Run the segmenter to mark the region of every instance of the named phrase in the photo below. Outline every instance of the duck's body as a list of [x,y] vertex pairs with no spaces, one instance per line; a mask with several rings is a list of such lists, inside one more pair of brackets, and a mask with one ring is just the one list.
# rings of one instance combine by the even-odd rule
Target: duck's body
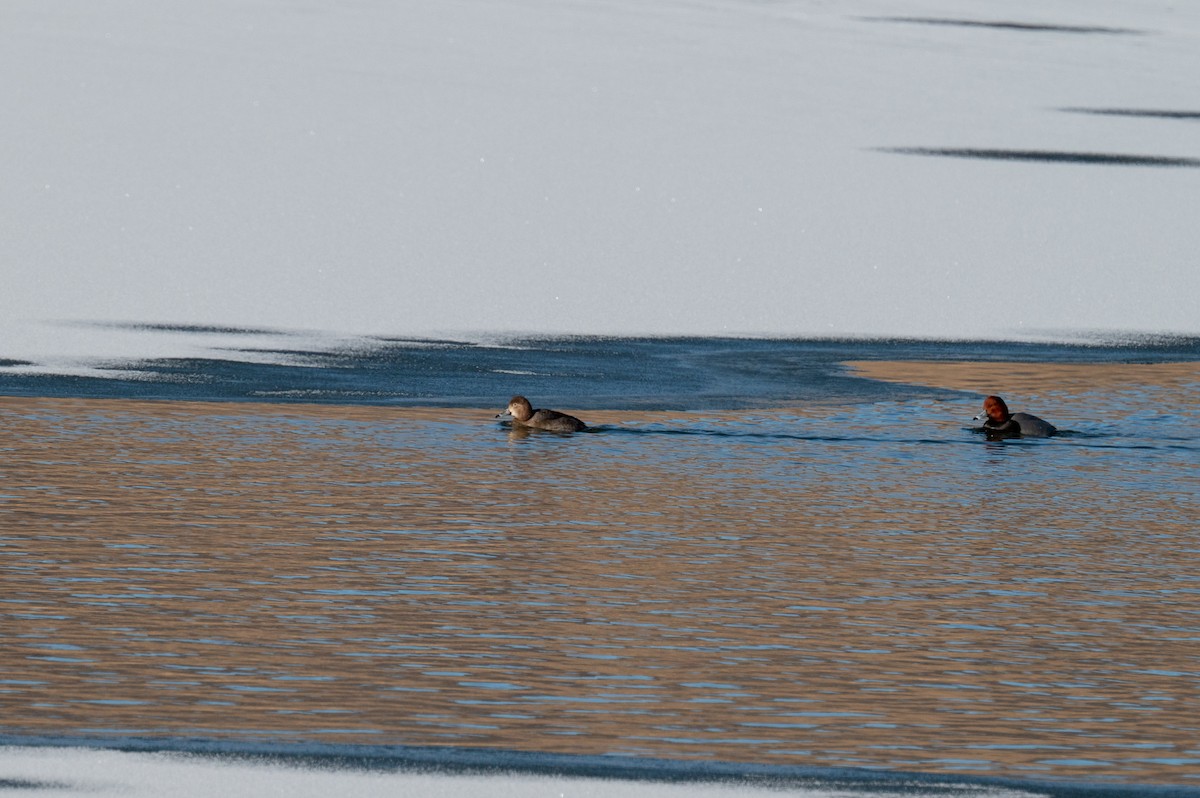
[[586,430],[588,426],[578,418],[558,411],[543,409],[534,409],[529,401],[524,396],[514,396],[503,413],[496,415],[500,419],[510,420],[513,424],[531,428],[555,432],[576,432]]
[[1013,413],[1011,417],[1013,421],[1017,422],[1020,428],[1021,435],[1025,437],[1046,437],[1051,436],[1057,433],[1057,429],[1050,423],[1036,416],[1026,413]]
[[997,396],[988,396],[984,403],[984,414],[978,418],[985,419],[983,429],[990,438],[1017,437],[1048,437],[1056,434],[1057,430],[1053,425],[1038,417],[1027,413],[1010,413],[1003,399]]

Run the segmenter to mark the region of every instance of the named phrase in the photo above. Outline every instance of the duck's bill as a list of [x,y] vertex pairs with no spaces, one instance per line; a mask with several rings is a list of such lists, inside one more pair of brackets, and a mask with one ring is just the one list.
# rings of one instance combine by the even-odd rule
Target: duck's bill
[[510,421],[514,418],[511,413],[505,410],[504,412],[496,414],[495,418],[501,420],[506,420]]

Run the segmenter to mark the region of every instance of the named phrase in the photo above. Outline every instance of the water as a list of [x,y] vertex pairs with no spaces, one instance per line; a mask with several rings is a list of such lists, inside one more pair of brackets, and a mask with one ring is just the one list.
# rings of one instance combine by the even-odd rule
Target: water
[[928,386],[908,386],[862,380],[839,366],[853,360],[938,360],[1062,362],[1106,364],[1188,361],[1196,358],[1200,339],[1193,336],[1078,336],[1074,344],[1055,341],[977,341],[941,342],[916,339],[790,339],[678,337],[629,338],[596,336],[547,337],[479,336],[457,340],[334,335],[306,331],[185,325],[96,323],[64,326],[86,333],[86,339],[117,352],[156,351],[156,356],[117,355],[90,358],[79,354],[36,361],[0,357],[0,395],[56,396],[474,407],[502,406],[509,395],[522,392],[545,404],[565,404],[577,409],[718,410],[824,401],[859,403],[892,399],[947,398],[958,394]]
[[[254,330],[275,345],[227,346],[248,331],[184,330],[207,341],[208,355],[58,369],[11,363],[0,377],[0,617],[0,743],[250,754],[629,777],[778,779],[786,787],[833,780],[855,793],[918,790],[1018,787],[1053,795],[1067,781],[1095,790],[1193,784],[1200,773],[1200,546],[1197,539],[1197,340],[1176,338],[1078,344],[700,339],[313,340]],[[994,391],[1065,430],[1059,438],[989,442],[971,429],[983,394]],[[515,392],[582,416],[594,430],[570,436],[512,431],[491,418]]]

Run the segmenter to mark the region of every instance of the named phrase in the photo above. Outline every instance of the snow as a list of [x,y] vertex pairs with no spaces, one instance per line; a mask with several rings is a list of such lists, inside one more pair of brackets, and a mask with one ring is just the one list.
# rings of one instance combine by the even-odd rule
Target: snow
[[[9,0],[0,29],[0,100],[9,111],[0,139],[7,163],[0,196],[4,357],[53,349],[58,331],[30,321],[126,321],[244,325],[366,333],[443,334],[460,331],[575,333],[1014,335],[1033,329],[1198,332],[1200,230],[1193,216],[1200,169],[943,158],[890,152],[892,148],[973,148],[1200,158],[1197,119],[1078,113],[1067,108],[1190,111],[1200,62],[1200,7],[1163,2],[854,2],[446,0],[375,3],[346,0],[153,0]],[[1117,32],[1081,33],[913,21],[922,19],[1114,28]]]
[[263,796],[369,798],[380,795],[441,796],[448,798],[485,795],[503,798],[777,798],[782,795],[803,798],[884,798],[901,794],[915,798],[1028,798],[1042,793],[998,786],[900,781],[873,786],[845,782],[800,786],[731,780],[653,781],[512,772],[453,772],[428,769],[403,769],[321,766],[291,761],[174,753],[138,753],[97,749],[0,746],[0,790],[30,791],[42,798],[136,798],[141,795],[156,798],[259,798]]

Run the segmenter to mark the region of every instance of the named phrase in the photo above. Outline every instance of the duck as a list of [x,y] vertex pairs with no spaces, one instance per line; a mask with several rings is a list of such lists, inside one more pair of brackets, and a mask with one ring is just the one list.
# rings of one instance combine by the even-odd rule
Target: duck
[[1026,413],[1011,413],[1003,399],[995,395],[985,397],[983,408],[984,412],[976,420],[984,419],[983,430],[991,438],[1020,437],[1049,437],[1057,434],[1057,428],[1048,422],[1034,415]]
[[582,431],[588,429],[587,425],[577,417],[556,411],[545,409],[534,409],[528,399],[520,395],[511,398],[504,412],[497,414],[496,418],[509,421],[515,425],[542,430],[566,433]]

